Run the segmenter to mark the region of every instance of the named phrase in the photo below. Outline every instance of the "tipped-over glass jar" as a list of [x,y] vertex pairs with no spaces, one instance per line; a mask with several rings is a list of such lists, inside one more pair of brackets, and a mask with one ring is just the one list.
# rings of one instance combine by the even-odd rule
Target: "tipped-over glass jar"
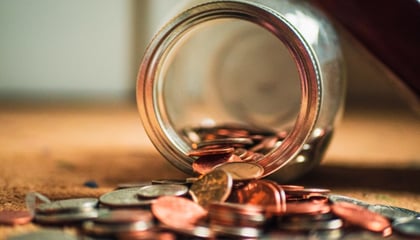
[[319,164],[329,142],[344,99],[344,85],[340,46],[333,28],[325,17],[304,1],[280,0],[216,0],[186,1],[179,13],[162,27],[150,43],[141,64],[138,76],[137,93],[138,108],[147,134],[160,153],[175,166],[190,174],[203,173],[225,162],[250,162],[261,167],[262,172],[258,177],[269,176],[283,182],[300,176]]

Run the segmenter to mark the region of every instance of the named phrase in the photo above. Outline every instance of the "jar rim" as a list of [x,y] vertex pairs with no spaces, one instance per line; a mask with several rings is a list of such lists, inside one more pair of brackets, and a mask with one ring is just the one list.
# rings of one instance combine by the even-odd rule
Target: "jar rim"
[[296,156],[312,132],[318,118],[322,91],[319,65],[311,47],[304,37],[284,16],[272,9],[256,3],[228,1],[206,3],[192,7],[174,18],[157,33],[150,43],[143,58],[138,75],[137,84],[137,101],[138,109],[146,131],[150,139],[160,153],[178,168],[187,173],[192,174],[192,159],[186,155],[187,144],[180,138],[170,124],[169,118],[164,111],[159,111],[162,107],[161,97],[161,84],[159,80],[159,75],[162,68],[162,63],[171,49],[189,29],[199,24],[219,18],[231,18],[248,21],[257,24],[273,34],[288,48],[295,62],[299,73],[301,96],[301,103],[299,112],[293,127],[287,136],[277,148],[269,153],[259,162],[264,168],[263,176],[267,176],[285,165]]

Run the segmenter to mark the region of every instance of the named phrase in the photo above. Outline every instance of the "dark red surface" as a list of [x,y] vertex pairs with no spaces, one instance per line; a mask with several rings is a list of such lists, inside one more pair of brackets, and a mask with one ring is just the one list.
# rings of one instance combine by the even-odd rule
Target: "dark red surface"
[[420,95],[420,69],[418,57],[420,56],[420,3],[416,0],[385,1],[371,0],[311,0],[318,6],[343,26],[371,52],[375,56],[391,70],[418,96]]

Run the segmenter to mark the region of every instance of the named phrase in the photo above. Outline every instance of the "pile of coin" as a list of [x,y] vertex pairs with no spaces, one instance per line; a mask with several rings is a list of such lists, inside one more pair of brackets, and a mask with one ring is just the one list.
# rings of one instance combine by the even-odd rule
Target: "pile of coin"
[[[35,223],[42,225],[50,225],[66,226],[70,224],[78,229],[79,235],[73,239],[225,239],[249,238],[276,239],[282,238],[343,239],[373,239],[393,236],[398,238],[409,237],[420,237],[420,213],[396,207],[369,204],[347,197],[333,194],[327,189],[290,185],[282,185],[270,180],[262,179],[265,170],[260,164],[265,155],[281,144],[288,133],[233,125],[224,125],[207,128],[185,128],[182,132],[192,149],[188,154],[192,159],[192,168],[200,177],[177,180],[154,180],[148,183],[130,184],[122,184],[115,190],[96,198],[65,199],[52,202],[43,195],[32,193],[27,195],[27,205]],[[303,147],[302,154],[309,154],[317,142],[313,141]],[[31,239],[29,235],[11,237],[8,240]],[[20,214],[8,214],[10,223],[19,223],[10,219]],[[47,239],[48,232],[42,232],[43,239]],[[0,211],[0,222],[3,215]]]
[[[262,179],[234,178],[228,170],[218,167],[200,177],[181,180],[156,180],[149,183],[131,184],[126,188],[119,188],[96,198],[65,199],[37,204],[32,210],[34,214],[34,222],[43,226],[75,226],[80,234],[73,239],[221,239],[254,238],[271,239],[288,238],[341,239],[356,239],[360,237],[371,239],[393,236],[399,239],[420,237],[420,213],[391,206],[371,205],[351,198],[330,193],[328,189],[313,188],[291,185],[281,185],[273,181]],[[9,240],[30,239],[27,235],[10,236]],[[41,233],[47,239],[48,232]],[[55,236],[58,232],[52,232]]]

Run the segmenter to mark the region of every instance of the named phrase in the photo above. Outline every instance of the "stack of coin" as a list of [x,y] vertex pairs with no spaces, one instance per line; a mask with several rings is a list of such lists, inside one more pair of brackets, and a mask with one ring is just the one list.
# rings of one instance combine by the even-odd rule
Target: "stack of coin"
[[129,236],[127,235],[136,236],[153,236],[152,231],[147,231],[152,229],[154,225],[153,216],[150,211],[134,209],[121,209],[117,210],[112,210],[100,215],[96,218],[92,220],[84,222],[83,226],[83,230],[86,234],[94,236],[108,237]]

